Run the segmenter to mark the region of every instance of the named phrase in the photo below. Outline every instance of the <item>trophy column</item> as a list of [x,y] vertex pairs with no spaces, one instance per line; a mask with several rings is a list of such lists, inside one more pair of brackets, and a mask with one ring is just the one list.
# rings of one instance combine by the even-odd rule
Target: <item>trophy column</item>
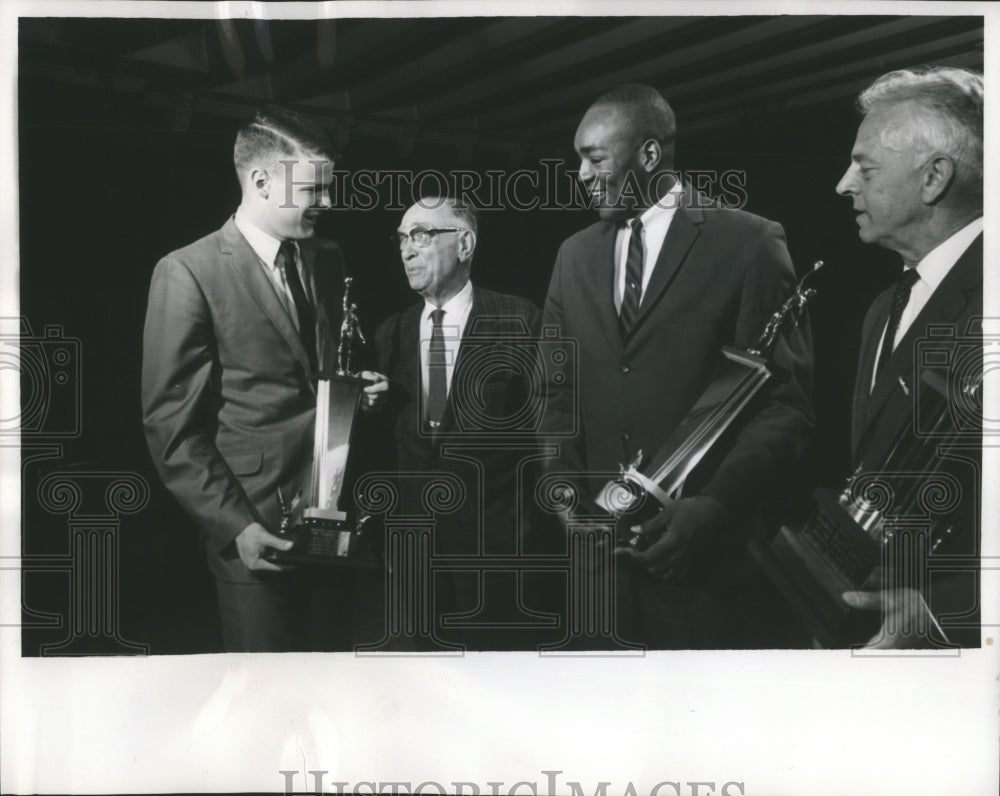
[[363,531],[366,515],[355,512],[351,496],[351,480],[356,475],[352,454],[353,438],[365,380],[351,373],[350,364],[354,336],[362,340],[356,306],[349,300],[352,278],[344,279],[343,316],[338,347],[336,373],[317,374],[317,400],[312,468],[308,483],[293,496],[285,496],[279,488],[278,497],[282,510],[282,520],[279,535],[293,540],[294,545],[290,551],[269,551],[267,557],[275,561],[300,564],[344,564],[374,566],[376,562],[365,549]]

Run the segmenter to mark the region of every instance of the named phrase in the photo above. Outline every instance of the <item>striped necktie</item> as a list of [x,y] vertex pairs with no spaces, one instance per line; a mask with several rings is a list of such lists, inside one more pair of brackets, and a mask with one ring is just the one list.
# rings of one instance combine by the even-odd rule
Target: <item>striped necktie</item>
[[619,316],[622,332],[624,336],[628,335],[637,317],[642,295],[643,261],[642,222],[638,217],[628,222],[631,227],[625,271],[625,283]]

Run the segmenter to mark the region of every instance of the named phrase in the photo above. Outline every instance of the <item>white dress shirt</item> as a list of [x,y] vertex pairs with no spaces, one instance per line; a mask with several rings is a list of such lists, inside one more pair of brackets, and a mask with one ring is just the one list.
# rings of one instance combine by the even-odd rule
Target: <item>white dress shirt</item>
[[[902,313],[892,346],[893,351],[924,307],[933,293],[967,249],[983,230],[983,219],[980,217],[959,230],[932,250],[917,264],[916,269],[919,278],[912,286],[908,302]],[[885,340],[888,321],[881,332],[879,344],[874,362],[878,363]],[[874,387],[876,373],[873,367],[870,389]]]
[[[683,199],[684,190],[680,182],[676,182],[664,197],[641,214],[642,229],[641,233],[644,251],[640,304],[644,296],[674,214]],[[623,225],[618,231],[616,240],[614,294],[614,302],[616,311],[620,312],[625,288],[628,247],[632,231],[631,225]]]
[[[281,242],[255,225],[238,208],[234,218],[234,222],[260,260],[263,268],[297,330],[299,325],[297,309],[283,269],[278,267],[275,261]],[[295,250],[297,267],[304,290],[309,301],[315,306],[315,287],[313,283],[312,276],[300,255],[298,243],[290,240]]]
[[[453,374],[458,352],[471,310],[473,302],[473,288],[470,280],[459,292],[441,306],[445,313],[442,319],[442,329],[445,347],[447,392],[450,393]],[[439,307],[426,300],[420,319],[420,354],[422,387],[424,398],[427,398],[429,386],[429,347],[434,325],[430,314]]]

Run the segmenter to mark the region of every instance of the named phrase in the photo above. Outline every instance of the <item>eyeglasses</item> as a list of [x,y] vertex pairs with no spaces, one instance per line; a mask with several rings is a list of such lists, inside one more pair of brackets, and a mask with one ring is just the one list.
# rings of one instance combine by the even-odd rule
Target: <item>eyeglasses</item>
[[390,239],[395,239],[401,248],[408,238],[417,247],[427,247],[431,242],[434,236],[443,233],[467,231],[468,228],[453,228],[433,228],[429,229],[421,228],[415,228],[407,233],[403,232],[397,232],[394,236],[390,236]]

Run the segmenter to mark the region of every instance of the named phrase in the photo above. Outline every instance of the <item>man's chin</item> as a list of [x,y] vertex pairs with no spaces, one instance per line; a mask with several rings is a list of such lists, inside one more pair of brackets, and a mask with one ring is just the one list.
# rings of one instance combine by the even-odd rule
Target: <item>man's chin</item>
[[858,231],[859,239],[863,242],[869,244],[878,244],[878,236],[869,228],[865,226],[860,226]]

